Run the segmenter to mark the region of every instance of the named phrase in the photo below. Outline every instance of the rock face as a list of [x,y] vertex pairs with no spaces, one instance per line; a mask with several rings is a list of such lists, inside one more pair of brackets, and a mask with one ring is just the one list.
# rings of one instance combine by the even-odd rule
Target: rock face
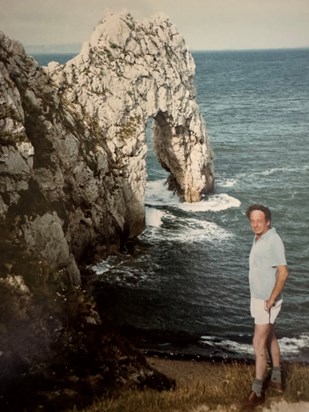
[[154,140],[157,156],[163,167],[170,172],[175,184],[175,188],[182,199],[188,202],[200,200],[202,192],[212,190],[213,186],[212,154],[204,125],[195,100],[195,90],[193,81],[195,66],[182,37],[168,20],[158,17],[152,21],[136,22],[130,15],[111,15],[101,21],[92,35],[90,41],[85,43],[80,54],[64,66],[50,64],[48,68],[49,75],[61,91],[60,96],[72,104],[70,108],[74,113],[78,113],[88,127],[93,129],[94,120],[101,135],[100,141],[104,141],[106,146],[101,148],[123,171],[123,176],[129,185],[124,190],[126,200],[132,201],[132,205],[140,215],[143,208],[146,175],[145,168],[145,125],[150,118],[155,119]]
[[[10,313],[9,317],[0,318],[0,336],[17,333],[16,324],[9,326],[7,318],[31,321],[29,310],[52,293],[81,285],[79,263],[95,253],[109,253],[127,239],[138,236],[145,228],[144,196],[146,181],[146,157],[145,128],[149,119],[154,119],[153,137],[155,150],[162,166],[170,172],[169,185],[186,202],[200,201],[202,194],[213,189],[214,179],[212,153],[205,126],[195,99],[194,76],[194,63],[182,37],[168,19],[158,16],[151,20],[137,21],[128,13],[106,15],[94,31],[89,42],[84,43],[81,53],[64,65],[52,62],[44,69],[24,52],[22,45],[0,33],[0,238],[0,293],[11,297],[2,302],[1,314]],[[0,337],[0,355],[4,341]]]
[[[144,202],[146,175],[145,157],[147,150],[145,139],[145,126],[150,118],[154,118],[154,145],[159,161],[170,173],[170,185],[185,202],[199,201],[204,192],[212,190],[214,181],[212,155],[204,123],[197,106],[193,81],[194,63],[181,36],[169,20],[162,17],[136,22],[129,13],[105,16],[93,33],[89,42],[85,43],[80,54],[63,66],[53,62],[46,68],[39,67],[34,60],[26,56],[21,45],[1,34],[1,89],[0,216],[6,227],[5,240],[16,238],[26,245],[26,249],[40,255],[42,262],[46,262],[51,273],[64,267],[73,283],[79,282],[79,273],[76,262],[97,245],[119,245],[120,241],[137,235],[143,231],[145,223]],[[5,263],[12,265],[9,259]]]

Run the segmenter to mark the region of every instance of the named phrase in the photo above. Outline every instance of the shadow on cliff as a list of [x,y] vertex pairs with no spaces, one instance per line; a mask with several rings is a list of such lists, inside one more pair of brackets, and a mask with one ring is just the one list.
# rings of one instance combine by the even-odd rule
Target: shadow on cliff
[[[81,408],[93,402],[96,397],[107,396],[112,392],[121,388],[142,389],[146,387],[158,390],[168,390],[174,387],[174,381],[149,367],[143,355],[121,336],[109,321],[103,320],[99,315],[91,297],[79,289],[70,294],[57,295],[56,304],[48,310],[42,301],[39,307],[45,309],[46,313],[36,313],[38,306],[33,306],[34,323],[16,322],[15,327],[15,342],[16,352],[10,354],[9,358],[2,353],[0,381],[0,411],[60,411],[75,408]],[[34,348],[29,348],[23,339],[25,325],[29,327],[28,334],[33,332]],[[36,329],[37,319],[41,319],[44,329]],[[34,358],[32,351],[36,349],[42,351]],[[42,346],[38,348],[39,340]],[[45,330],[46,334],[41,333]]]
[[[80,276],[80,267],[88,261],[120,251],[127,239],[141,232],[144,224],[144,215],[139,215],[132,219],[129,212],[137,201],[129,185],[123,181],[122,172],[113,160],[108,148],[97,150],[97,143],[102,147],[101,135],[93,121],[91,129],[64,108],[57,91],[44,71],[25,55],[19,45],[6,38],[1,38],[1,73],[7,99],[1,109],[0,183],[1,187],[0,212],[0,410],[5,411],[33,411],[37,410],[56,411],[85,406],[99,396],[121,387],[168,389],[173,388],[174,382],[150,368],[142,355],[130,345],[104,317],[98,315],[92,299],[84,289],[87,285]],[[115,207],[111,207],[111,194]]]

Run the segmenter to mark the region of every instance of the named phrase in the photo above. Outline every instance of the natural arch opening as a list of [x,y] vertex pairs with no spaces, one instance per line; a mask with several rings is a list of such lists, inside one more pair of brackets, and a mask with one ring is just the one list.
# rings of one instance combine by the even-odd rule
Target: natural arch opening
[[153,118],[149,118],[146,124],[145,133],[146,142],[147,148],[146,166],[147,172],[147,181],[152,181],[160,179],[167,179],[169,174],[167,169],[162,165],[155,149],[154,139],[154,135],[155,119]]

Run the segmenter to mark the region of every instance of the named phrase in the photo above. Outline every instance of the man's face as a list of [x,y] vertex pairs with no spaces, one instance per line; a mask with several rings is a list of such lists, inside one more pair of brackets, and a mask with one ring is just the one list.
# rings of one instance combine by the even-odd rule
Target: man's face
[[259,210],[255,210],[250,213],[250,224],[253,231],[257,237],[258,238],[260,237],[268,231],[270,227],[270,221],[267,221],[263,212]]

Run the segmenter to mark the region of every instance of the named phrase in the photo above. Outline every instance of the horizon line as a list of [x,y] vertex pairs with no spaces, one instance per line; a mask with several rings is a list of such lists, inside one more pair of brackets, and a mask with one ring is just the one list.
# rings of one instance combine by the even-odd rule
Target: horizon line
[[[192,49],[188,48],[188,52],[216,52],[247,51],[255,51],[288,50],[302,50],[309,49],[309,45],[305,46],[296,46],[292,47],[290,46],[274,47],[262,48],[264,47],[241,48],[235,48],[213,49]],[[29,54],[80,54],[81,48],[79,51],[73,50],[69,50],[63,51],[59,50],[43,51],[27,51],[27,49],[45,47],[47,47],[43,45],[39,45],[35,46],[31,45],[32,46],[24,46],[25,51]],[[66,45],[51,45],[51,47],[66,47]]]

